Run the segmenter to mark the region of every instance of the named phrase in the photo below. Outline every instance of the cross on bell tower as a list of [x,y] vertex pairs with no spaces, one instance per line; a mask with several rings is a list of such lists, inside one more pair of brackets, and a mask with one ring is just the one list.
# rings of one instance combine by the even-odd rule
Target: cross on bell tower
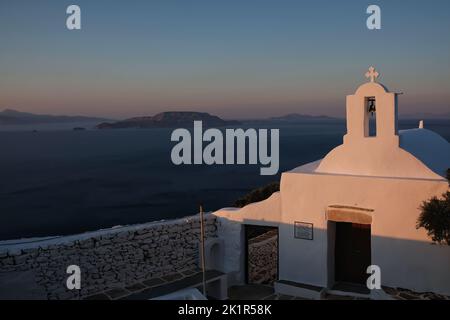
[[366,74],[365,73],[366,78],[370,78],[370,82],[376,82],[376,79],[379,77],[379,73],[377,72],[373,66],[371,66]]

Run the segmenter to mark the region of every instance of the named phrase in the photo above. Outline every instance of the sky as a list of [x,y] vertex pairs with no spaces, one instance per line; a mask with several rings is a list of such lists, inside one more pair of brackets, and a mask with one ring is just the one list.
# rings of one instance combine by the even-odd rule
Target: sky
[[[7,108],[36,113],[99,116],[119,119],[135,116],[151,115],[164,111],[204,111],[227,118],[259,118],[294,113],[337,116],[345,115],[345,96],[353,93],[360,84],[366,81],[364,74],[371,64],[381,73],[380,81],[392,91],[401,92],[400,114],[429,113],[450,113],[450,0],[375,1],[353,0],[207,0],[70,0],[0,0],[0,110]],[[70,31],[66,28],[66,9],[72,3],[81,7],[82,30]],[[381,7],[382,30],[368,30],[366,26],[366,9],[371,3]]]

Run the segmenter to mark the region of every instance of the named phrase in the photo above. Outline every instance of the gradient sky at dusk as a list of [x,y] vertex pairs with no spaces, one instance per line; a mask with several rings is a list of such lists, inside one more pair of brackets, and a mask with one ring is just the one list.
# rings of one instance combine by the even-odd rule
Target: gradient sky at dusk
[[[91,115],[119,118],[151,114],[169,110],[205,111],[228,118],[257,118],[294,112],[314,114],[344,115],[345,96],[352,93],[361,82],[366,81],[363,75],[369,65],[375,65],[382,75],[380,81],[393,91],[405,92],[400,101],[400,113],[448,113],[450,109],[450,0],[412,1],[236,0],[156,0],[134,1],[93,0],[49,1],[0,0],[0,109],[9,108],[38,113]],[[66,9],[69,4],[78,4],[82,10],[82,31],[68,31],[65,25]],[[366,7],[371,4],[379,4],[382,10],[382,31],[369,31],[366,27]]]

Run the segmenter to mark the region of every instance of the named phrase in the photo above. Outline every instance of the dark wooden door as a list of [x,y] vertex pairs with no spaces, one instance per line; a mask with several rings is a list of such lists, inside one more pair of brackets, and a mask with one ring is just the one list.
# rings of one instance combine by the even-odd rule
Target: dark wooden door
[[350,223],[336,223],[335,260],[335,281],[365,284],[368,276],[369,276],[366,272],[368,266],[371,265],[371,232],[370,225],[365,225]]

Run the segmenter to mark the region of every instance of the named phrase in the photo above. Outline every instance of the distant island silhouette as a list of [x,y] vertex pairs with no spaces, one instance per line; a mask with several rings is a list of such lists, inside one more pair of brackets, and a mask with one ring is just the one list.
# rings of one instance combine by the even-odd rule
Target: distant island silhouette
[[295,113],[291,113],[283,116],[276,117],[272,117],[268,120],[277,121],[285,121],[292,122],[308,120],[336,120],[341,118],[332,117],[324,115],[319,115],[319,116],[304,114]]
[[156,114],[155,116],[136,117],[111,123],[112,122],[105,122],[97,125],[97,129],[111,129],[134,128],[158,128],[177,127],[192,126],[193,121],[202,121],[205,127],[219,127],[231,125],[237,125],[241,122],[233,120],[224,120],[216,116],[208,114],[210,113],[198,112],[164,112]]
[[[241,120],[225,120],[218,116],[210,114],[206,112],[184,111],[174,111],[162,112],[152,116],[148,116],[134,117],[122,120],[113,120],[110,118],[83,116],[57,115],[39,114],[24,112],[12,109],[6,109],[0,112],[0,126],[10,126],[17,125],[21,126],[32,125],[53,124],[88,123],[96,124],[95,129],[112,129],[135,128],[170,128],[192,126],[193,121],[202,121],[205,127],[218,127],[238,125],[244,123],[283,123],[287,124],[294,123],[339,121],[343,121],[343,118],[324,115],[314,115],[297,113],[293,113],[265,118],[260,118]],[[420,120],[424,119],[437,120],[449,120],[450,114],[416,113],[418,114],[405,114],[398,116],[402,120]],[[78,125],[77,127],[71,129],[79,129]]]
[[87,122],[97,122],[109,120],[106,118],[93,117],[83,116],[78,116],[56,115],[35,114],[31,113],[23,112],[11,109],[6,109],[0,113],[0,125],[28,125],[41,124],[64,123]]

